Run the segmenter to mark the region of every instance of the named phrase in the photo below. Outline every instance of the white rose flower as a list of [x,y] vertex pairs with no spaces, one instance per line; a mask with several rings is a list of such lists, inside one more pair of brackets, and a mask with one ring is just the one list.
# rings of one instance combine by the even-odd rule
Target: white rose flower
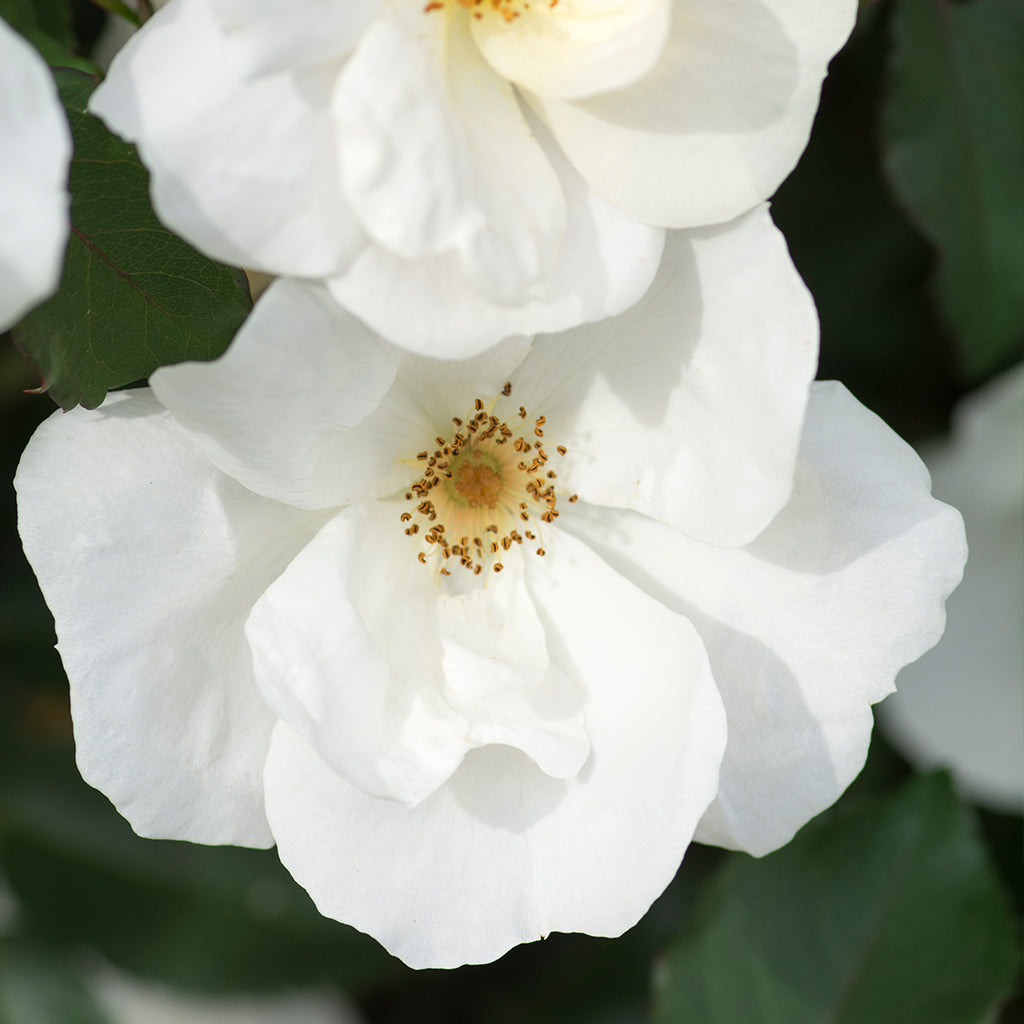
[[466,362],[433,361],[386,345],[312,283],[283,279],[271,286],[223,359],[160,369],[150,389],[112,394],[101,409],[54,416],[39,428],[19,466],[20,532],[55,620],[70,686],[80,769],[145,836],[270,845],[324,913],[368,932],[414,967],[483,962],[554,930],[616,935],[635,924],[672,878],[691,838],[764,854],[840,794],[861,766],[869,740],[872,704],[890,691],[897,670],[936,642],[965,554],[959,514],[929,497],[927,472],[910,448],[834,383],[811,387],[817,348],[815,310],[763,208],[727,226],[673,235],[659,279],[641,304],[615,319],[565,335],[508,341]]
[[12,326],[58,287],[69,230],[67,173],[72,147],[70,132],[50,71],[35,49],[0,19],[0,158],[0,332]]
[[949,767],[961,790],[970,799],[1003,812],[1021,814],[1024,801],[1024,640],[1024,365],[967,398],[955,411],[952,437],[947,444],[932,446],[924,452],[937,495],[958,505],[964,515],[971,554],[963,584],[949,604],[949,627],[937,650],[900,673],[897,692],[880,707],[881,721],[896,745],[921,767]]
[[387,339],[429,356],[465,358],[512,334],[560,330],[620,312],[641,297],[656,272],[664,228],[725,222],[767,198],[792,168],[807,140],[827,62],[846,38],[855,19],[855,0],[306,0],[173,0],[125,47],[90,108],[134,142],[152,171],[155,209],[170,226],[216,258],[275,274],[324,279],[338,300]]

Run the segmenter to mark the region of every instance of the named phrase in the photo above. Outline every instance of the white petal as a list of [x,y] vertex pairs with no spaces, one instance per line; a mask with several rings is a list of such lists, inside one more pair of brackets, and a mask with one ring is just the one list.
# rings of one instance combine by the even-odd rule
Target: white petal
[[451,418],[457,416],[464,419],[478,397],[486,403],[500,392],[530,351],[530,341],[525,338],[509,338],[480,355],[468,359],[453,360],[406,354],[399,364],[396,385],[404,390],[410,406],[406,416],[410,416],[413,404],[421,410],[427,433],[422,439],[429,444],[438,433],[451,431],[453,426]]
[[527,339],[509,339],[478,358],[454,361],[412,356],[381,341],[334,302],[320,284],[280,278],[267,290],[223,357],[212,362],[179,364],[157,370],[150,381],[158,397],[218,467],[257,493],[304,508],[331,508],[369,497],[384,497],[409,484],[418,475],[415,455],[442,433],[452,432],[452,416],[465,417],[477,396],[488,400],[499,392],[530,349]]
[[225,355],[214,362],[181,364],[156,371],[151,382],[157,397],[195,438],[218,467],[258,493],[302,507],[316,508],[337,507],[354,499],[388,493],[407,480],[396,480],[392,467],[397,456],[413,456],[429,426],[409,425],[390,409],[359,429],[383,399],[394,381],[401,352],[380,341],[365,326],[340,308],[320,285],[281,278],[266,291]]
[[426,18],[420,10],[410,22],[396,11],[376,19],[340,76],[334,99],[343,180],[348,198],[370,237],[400,259],[416,259],[455,251],[464,275],[478,291],[495,303],[521,303],[542,291],[555,265],[566,214],[558,180],[520,111],[513,89],[480,59],[462,18]]
[[567,219],[558,262],[546,294],[519,305],[499,305],[488,300],[466,282],[455,254],[412,261],[403,260],[377,246],[369,246],[344,275],[328,282],[332,292],[341,303],[391,341],[413,351],[454,360],[468,357],[509,336],[561,330],[621,312],[639,299],[656,275],[665,233],[624,216],[589,190],[556,149],[546,145],[546,151],[557,173],[566,202]]
[[232,56],[244,74],[251,76],[307,67],[348,53],[381,5],[381,0],[304,0],[300,12],[292,0],[209,0],[211,12],[232,49]]
[[556,780],[542,773],[524,755],[501,746],[470,752],[454,779],[413,810],[367,796],[332,773],[308,746],[283,726],[275,735],[266,773],[268,812],[284,864],[311,893],[321,912],[367,931],[412,966],[444,966],[491,961],[519,942],[535,940],[554,930],[616,936],[635,923],[671,880],[702,811],[714,794],[724,735],[722,712],[700,643],[689,624],[622,580],[570,538],[564,544],[552,533],[549,558],[538,559],[532,585],[553,658],[587,693],[586,716],[594,753],[576,780]]
[[0,331],[6,330],[57,288],[62,270],[64,251],[69,231],[67,171],[71,150],[70,132],[50,72],[35,50],[0,18],[0,152],[4,153],[0,165]]
[[483,55],[504,77],[540,95],[573,99],[620,88],[638,79],[655,65],[665,44],[669,27],[672,0],[559,0],[554,4],[542,1],[531,8],[521,9],[511,25],[497,12],[472,21],[473,36]]
[[330,67],[247,80],[231,63],[230,52],[211,17],[206,0],[178,0],[159,11],[115,58],[108,76],[90,99],[90,110],[125,138],[138,144],[140,153],[152,175],[151,188],[155,209],[161,219],[193,244],[215,258],[276,274],[322,277],[342,271],[366,242],[342,198],[329,104],[336,68]]
[[[312,742],[332,767],[366,792],[415,805],[454,772],[465,751],[459,721],[440,698],[440,658],[432,605],[432,578],[416,560],[414,546],[402,534],[396,513],[386,525],[388,507],[372,504],[345,509],[329,522],[257,602],[245,628],[253,653],[257,681],[271,707]],[[389,605],[367,615],[361,585],[367,577],[388,585]],[[390,525],[395,536],[375,545],[373,536]],[[398,653],[393,664],[388,656],[393,647]]]
[[763,207],[724,227],[670,235],[657,281],[638,304],[618,317],[562,336],[540,338],[514,379],[513,404],[523,403],[533,415],[546,415],[545,437],[570,449],[558,470],[564,489],[591,503],[636,509],[710,543],[732,547],[752,540],[785,503],[789,494],[808,390],[817,362],[817,320],[813,303],[791,263],[783,240]]
[[99,410],[55,414],[40,427],[27,448],[18,471],[19,525],[26,552],[56,621],[59,648],[70,682],[79,768],[86,780],[104,792],[143,836],[262,846],[271,843],[262,808],[261,772],[273,719],[252,681],[251,657],[241,627],[253,603],[320,522],[253,495],[212,467],[146,390],[113,394]]
[[619,91],[575,102],[540,98],[535,100],[567,154],[591,185],[619,207],[645,222],[683,228],[730,219],[771,195],[796,162],[808,138],[828,60],[839,49],[852,28],[857,7],[853,0],[675,0],[670,36],[657,66],[639,81]]
[[967,399],[956,412],[952,443],[923,453],[932,474],[934,494],[960,508],[965,518],[970,554],[962,586],[949,598],[946,634],[934,650],[899,674],[897,692],[880,707],[880,721],[893,740],[917,765],[949,767],[963,792],[972,800],[1004,812],[1020,814],[1024,804],[1024,645],[1020,639],[1024,616],[1024,367],[1020,367]]
[[615,566],[695,623],[704,641],[728,716],[729,734],[718,797],[698,829],[697,839],[762,855],[788,841],[800,826],[835,800],[862,767],[872,727],[871,704],[891,692],[897,671],[936,643],[944,627],[943,601],[959,580],[966,551],[960,514],[930,497],[928,474],[911,449],[837,384],[816,385],[808,412],[794,491],[789,504],[763,534],[745,549],[729,551],[702,545],[637,514],[572,507],[558,522],[583,537]]
[[[495,639],[497,618],[508,634],[492,654],[505,658],[505,674],[501,683],[467,678],[480,664],[458,623],[457,597],[442,602],[434,576],[416,560],[418,545],[403,534],[397,505],[372,503],[344,510],[324,528],[255,605],[245,630],[254,651],[256,678],[272,707],[311,742],[333,768],[364,791],[414,806],[452,775],[468,749],[491,743],[514,743],[556,774],[575,774],[588,751],[586,736],[563,679],[554,679],[554,698],[530,694],[546,678],[547,658],[542,643],[538,658],[536,616],[524,593],[510,594],[497,579],[491,594],[466,613],[480,633]],[[532,661],[516,655],[517,640],[521,650],[529,643]]]
[[582,720],[580,694],[563,672],[550,665],[543,628],[525,586],[522,552],[517,550],[506,557],[502,574],[489,573],[482,588],[473,577],[470,585],[454,592],[442,595],[438,602],[438,620],[448,701],[472,722],[470,737],[475,747],[501,743],[516,747],[530,756],[544,772],[557,778],[576,777],[590,752],[590,742]]

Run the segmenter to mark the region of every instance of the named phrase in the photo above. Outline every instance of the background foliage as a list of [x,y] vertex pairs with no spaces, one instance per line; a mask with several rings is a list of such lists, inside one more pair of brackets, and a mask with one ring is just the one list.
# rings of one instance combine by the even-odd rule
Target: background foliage
[[[761,860],[710,848],[693,847],[673,884],[638,927],[619,940],[555,935],[485,967],[412,973],[360,933],[320,917],[270,852],[143,841],[76,773],[65,685],[47,613],[15,535],[13,491],[6,486],[0,508],[0,875],[11,897],[0,897],[0,1024],[103,1024],[105,1018],[82,984],[82,964],[95,954],[132,973],[203,992],[273,991],[304,986],[335,987],[354,995],[369,1022],[624,1024],[633,1021],[792,1024],[969,1024],[1024,1022],[1019,982],[1022,823],[1019,817],[980,812],[960,802],[944,776],[916,777],[876,734],[867,769],[847,794],[784,849]],[[821,312],[821,377],[837,377],[911,441],[944,429],[956,398],[1021,358],[1024,339],[1024,8],[1017,0],[883,0],[863,7],[855,35],[833,64],[810,146],[772,208]],[[162,228],[148,207],[145,172],[132,150],[83,112],[95,69],[88,59],[104,14],[84,0],[0,0],[0,14],[33,42],[57,72],[77,146],[71,177],[74,228],[62,290],[0,342],[0,475],[11,480],[20,450],[53,403],[98,405],[107,389],[140,380],[161,363],[218,355],[251,306],[243,275],[199,256]]]

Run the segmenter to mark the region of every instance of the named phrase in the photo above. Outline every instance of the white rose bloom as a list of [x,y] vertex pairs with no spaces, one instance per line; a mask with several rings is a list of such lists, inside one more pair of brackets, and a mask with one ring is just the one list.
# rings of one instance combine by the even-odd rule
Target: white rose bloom
[[638,299],[654,277],[665,228],[726,222],[768,197],[793,167],[807,140],[827,62],[847,37],[855,17],[853,0],[324,0],[173,0],[122,50],[90,108],[138,146],[152,172],[155,209],[170,226],[216,258],[272,273],[326,280],[333,295],[380,334],[412,350],[438,357],[465,358],[510,335],[560,330],[620,312]]
[[862,765],[872,724],[870,704],[890,692],[896,671],[939,639],[944,598],[959,578],[965,551],[959,514],[931,498],[927,473],[913,451],[836,384],[810,386],[816,360],[816,314],[765,209],[724,227],[673,235],[660,277],[643,302],[618,318],[564,335],[508,341],[466,362],[433,361],[386,345],[312,283],[283,279],[271,286],[223,359],[159,369],[149,390],[114,393],[99,410],[56,415],[39,428],[19,466],[20,532],[55,620],[72,695],[79,768],[144,835],[215,843],[271,845],[325,915],[356,925],[414,967],[483,962],[555,930],[616,936],[635,923],[669,882],[692,838],[762,854],[786,842],[806,820],[836,799]]
[[949,629],[935,652],[900,673],[897,693],[880,707],[881,721],[896,745],[920,766],[948,766],[966,797],[1000,811],[1019,814],[1024,808],[1024,543],[1024,365],[968,397],[956,411],[950,442],[925,451],[937,495],[958,505],[965,519],[971,554],[963,584],[949,604]]
[[67,175],[72,146],[70,133],[51,73],[35,49],[0,18],[0,220],[0,332],[12,326],[58,287],[69,230]]

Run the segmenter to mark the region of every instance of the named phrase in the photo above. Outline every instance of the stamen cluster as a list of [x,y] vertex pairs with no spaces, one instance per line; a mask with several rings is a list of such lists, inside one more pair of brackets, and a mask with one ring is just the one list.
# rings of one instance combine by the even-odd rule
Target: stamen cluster
[[[557,473],[549,467],[549,456],[543,441],[545,416],[532,418],[522,405],[510,418],[512,425],[493,411],[500,399],[496,397],[487,405],[478,397],[464,418],[453,417],[454,431],[450,437],[436,436],[436,449],[418,452],[416,460],[424,464],[422,473],[404,495],[413,508],[403,511],[400,517],[408,536],[419,536],[423,545],[417,556],[422,564],[431,564],[443,575],[450,575],[450,565],[457,564],[478,575],[489,566],[495,573],[503,570],[501,555],[516,545],[531,545],[538,556],[546,555],[540,539],[541,524],[551,524],[558,515],[556,485]],[[511,383],[505,384],[500,398],[511,396]],[[563,445],[554,448],[559,458],[568,452]]]
[[[529,0],[454,0],[461,6],[469,9],[475,19],[482,19],[485,13],[492,11],[502,16],[507,23],[519,18],[522,12],[530,9],[531,5]],[[429,0],[424,9],[425,13],[445,8],[445,0]],[[556,7],[558,0],[543,0],[538,6]]]

